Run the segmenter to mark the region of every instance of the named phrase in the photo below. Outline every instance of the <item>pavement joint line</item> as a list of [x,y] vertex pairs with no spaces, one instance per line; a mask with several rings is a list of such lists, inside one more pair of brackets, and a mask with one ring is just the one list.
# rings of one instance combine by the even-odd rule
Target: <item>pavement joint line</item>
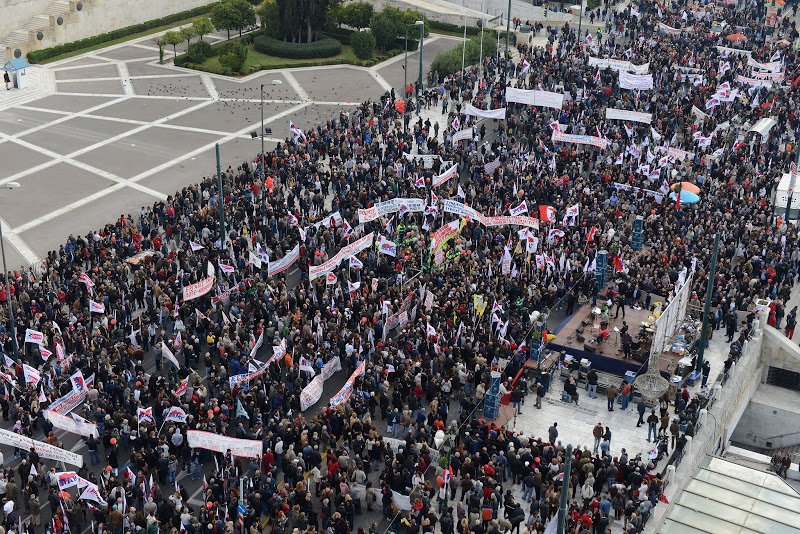
[[[107,61],[105,62],[92,64],[76,65],[60,67],[49,69],[55,72],[74,70],[104,66],[108,66],[111,62]],[[88,81],[88,79],[85,80]]]
[[23,258],[31,264],[38,263],[40,259],[23,239],[10,226],[3,218],[0,218],[0,224],[4,228],[3,237]]
[[[180,78],[186,78],[188,75],[174,74],[152,75],[136,75],[132,76],[128,75],[128,69],[126,63],[122,62],[118,62],[117,65],[121,72],[124,68],[126,75],[90,78],[79,78],[61,79],[57,80],[57,83],[75,83],[90,82],[111,81],[122,80],[124,85],[125,79],[132,80]],[[134,96],[133,91],[129,95]]]
[[[105,196],[154,175],[213,148],[217,144],[222,144],[235,139],[251,131],[260,122],[251,124],[235,133],[230,134],[171,160],[145,171],[134,177],[127,180],[126,184],[116,184],[78,200],[68,205],[34,219],[13,230],[19,234],[41,225],[60,216],[92,203]],[[302,103],[265,119],[264,124],[269,123],[301,110],[311,103]]]
[[[204,86],[210,97],[214,100],[219,100],[219,94],[217,89],[213,82],[212,78],[206,74],[201,74],[200,78]],[[172,76],[171,74],[166,76]]]
[[123,62],[119,61],[115,62],[117,67],[123,88],[124,91],[127,96],[133,96],[135,93],[131,81],[131,77],[128,70],[127,64]]
[[295,91],[300,97],[303,101],[310,102],[311,100],[309,96],[305,90],[291,72],[287,72],[289,71],[283,73],[288,83]]
[[370,69],[368,72],[373,79],[386,91],[391,91],[393,87],[391,85],[387,80],[374,69]]

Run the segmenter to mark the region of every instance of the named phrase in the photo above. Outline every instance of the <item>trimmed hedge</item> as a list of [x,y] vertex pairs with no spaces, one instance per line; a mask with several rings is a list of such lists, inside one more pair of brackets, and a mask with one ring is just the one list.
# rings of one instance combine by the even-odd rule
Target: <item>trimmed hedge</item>
[[264,36],[260,36],[254,39],[253,44],[255,50],[261,53],[281,58],[298,59],[311,59],[332,57],[341,53],[342,43],[335,39],[328,37],[323,38],[315,42],[309,43],[296,43],[283,41]]
[[[440,53],[435,57],[431,65],[430,70],[439,73],[440,77],[448,76],[460,71],[462,63],[462,50],[465,45],[459,44],[449,51]],[[464,65],[467,66],[473,65],[478,63],[480,59],[481,43],[481,38],[479,34],[466,42],[465,48]],[[483,58],[492,57],[497,51],[497,44],[494,32],[485,32],[483,38]]]
[[203,6],[139,24],[118,29],[113,31],[88,38],[40,50],[32,51],[27,54],[28,63],[35,64],[57,56],[118,39],[184,20],[208,14],[217,3],[213,3]]
[[[462,34],[465,26],[436,21],[429,19],[425,22],[431,30],[439,30]],[[476,26],[467,26],[467,35],[475,35],[480,34],[481,29]]]
[[173,63],[175,66],[182,67],[199,64],[207,59],[224,53],[225,46],[240,42],[246,46],[250,45],[255,37],[259,35],[263,35],[263,30],[260,29],[253,32],[248,33],[241,36],[217,43],[206,48],[204,45],[200,45],[204,48],[205,56],[201,61],[199,57],[191,58],[190,49],[202,41],[197,41],[191,44],[188,51],[174,58]]

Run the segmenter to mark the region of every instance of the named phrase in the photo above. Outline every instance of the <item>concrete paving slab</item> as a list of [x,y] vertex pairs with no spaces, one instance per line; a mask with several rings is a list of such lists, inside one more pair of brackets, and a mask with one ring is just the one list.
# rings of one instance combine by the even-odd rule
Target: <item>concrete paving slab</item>
[[138,98],[134,97],[96,111],[95,115],[150,122],[177,112],[198,104],[198,101],[190,100],[158,99]]
[[136,126],[119,122],[81,117],[77,117],[45,128],[24,136],[20,139],[60,154],[66,155],[106,140],[134,128]]
[[153,65],[148,62],[126,62],[130,76],[149,76],[171,74],[175,74],[175,71],[160,65]]
[[[241,102],[243,103],[219,102],[181,116],[166,123],[168,124],[208,129],[226,132],[235,132],[241,130],[249,125],[259,125],[261,116],[260,111],[260,103]],[[265,121],[271,116],[281,112],[293,105],[291,104],[265,103],[263,107]]]
[[110,186],[114,183],[89,172],[66,163],[62,162],[36,173],[30,175],[20,180],[21,187],[13,191],[14,204],[6,205],[3,211],[3,217],[13,228],[34,219],[102,189]]
[[[187,186],[201,181],[205,177],[216,175],[216,163],[215,152],[212,148],[193,157],[177,163],[153,176],[143,179],[140,184],[160,191],[166,194],[170,195]],[[224,169],[229,165],[238,165],[245,161],[251,161],[260,150],[260,140],[236,139],[220,145],[220,153]],[[273,150],[278,143],[265,141],[265,150]]]
[[111,97],[88,96],[72,95],[63,95],[55,94],[28,103],[27,106],[77,113],[89,108],[111,101]]
[[122,95],[124,91],[120,80],[105,80],[103,81],[93,81],[89,82],[85,81],[69,82],[62,81],[57,83],[57,88],[58,92],[80,93],[91,94],[117,94]]
[[[289,84],[286,78],[282,73],[275,71],[263,71],[260,75],[252,79],[242,82],[231,79],[226,79],[214,77],[213,82],[218,92],[220,98],[251,99],[259,100],[260,96],[260,85],[265,83],[264,92],[264,99],[271,100],[271,99],[278,100],[286,99],[293,100],[299,100],[300,98],[294,89]],[[281,84],[275,85],[268,85],[274,80],[281,81]]]
[[47,223],[33,228],[20,234],[23,239],[28,242],[40,257],[45,257],[48,251],[56,250],[65,243],[69,235],[85,234],[92,230],[100,229],[106,224],[118,218],[120,214],[137,213],[139,208],[146,205],[153,206],[153,197],[128,188],[124,188],[102,197],[103,209],[97,209],[81,208],[80,213],[80,225],[75,224],[76,213],[71,211],[64,213]]
[[[6,264],[9,270],[9,272],[28,265],[28,263],[11,244],[5,237],[3,240],[6,259]],[[0,206],[2,206],[1,202]]]
[[177,100],[181,97],[196,97],[209,98],[210,96],[205,88],[199,73],[195,75],[188,75],[184,77],[175,78],[153,79],[137,79],[131,81],[135,94],[143,96],[175,96]]
[[192,150],[210,143],[216,140],[218,136],[188,132],[179,132],[162,128],[151,127],[136,134],[114,142],[80,156],[76,159],[112,173],[123,178],[130,178]]
[[12,141],[0,142],[0,174],[4,177],[12,176],[18,173],[46,162],[51,161],[50,158],[35,151],[22,146]]
[[103,58],[122,61],[149,58],[158,59],[158,53],[156,48],[153,54],[142,48],[133,46],[125,46],[120,48],[96,51],[94,55]]
[[308,95],[314,101],[326,101],[359,102],[379,97],[384,90],[372,76],[365,70],[353,68],[349,66],[339,66],[333,69],[318,69],[312,68],[291,72]]
[[0,132],[9,135],[13,135],[26,130],[46,124],[63,116],[59,114],[23,109],[16,109],[12,108],[7,110],[0,114]]
[[88,66],[108,64],[109,60],[103,58],[95,57],[80,57],[76,59],[65,60],[64,62],[58,64],[58,66],[53,68],[57,70],[61,68],[81,66]]
[[77,69],[62,70],[56,71],[56,81],[67,80],[74,80],[100,78],[119,77],[119,72],[115,64],[100,64],[102,65],[87,66]]
[[[439,36],[436,40],[426,41],[423,50],[423,75],[426,77],[432,63],[437,54],[448,51],[460,45],[463,40],[444,36]],[[388,83],[397,90],[403,88],[404,74],[403,66],[405,62],[405,56],[401,54],[400,59],[376,70]],[[417,51],[408,53],[408,83],[412,83],[418,79],[419,75],[419,55]]]
[[[288,137],[291,138],[288,121],[293,121],[296,126],[304,130],[316,126],[320,123],[334,118],[338,120],[340,112],[344,107],[336,105],[330,105],[312,104],[289,117],[284,121],[277,121],[273,126],[273,137],[283,139]],[[349,111],[352,112],[356,106],[349,106]]]

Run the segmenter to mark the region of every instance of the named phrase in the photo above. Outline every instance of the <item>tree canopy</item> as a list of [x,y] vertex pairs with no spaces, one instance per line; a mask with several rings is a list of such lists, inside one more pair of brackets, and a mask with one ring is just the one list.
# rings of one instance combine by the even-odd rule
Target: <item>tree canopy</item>
[[341,5],[341,0],[267,0],[259,9],[259,15],[268,34],[276,38],[294,42],[313,42],[317,37],[317,33],[325,27],[329,20],[329,14]]

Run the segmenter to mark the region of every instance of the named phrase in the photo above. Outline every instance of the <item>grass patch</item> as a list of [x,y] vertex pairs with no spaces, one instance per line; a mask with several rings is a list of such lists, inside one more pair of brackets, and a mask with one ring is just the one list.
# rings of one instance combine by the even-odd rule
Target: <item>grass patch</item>
[[[103,42],[46,59],[38,63],[45,64],[54,62],[97,50],[143,37],[188,24],[192,23],[193,19],[203,15],[197,15],[186,19],[167,24],[144,31],[109,41]],[[165,47],[165,61],[167,60],[169,49]],[[158,52],[154,50],[157,59]]]
[[[296,59],[282,58],[263,54],[255,50],[250,43],[248,55],[242,70],[242,75],[247,75],[262,70],[343,64],[348,64],[369,67],[403,52],[398,50],[393,50],[386,53],[377,53],[371,60],[362,60],[357,58],[350,45],[342,45],[342,50],[340,54],[326,58]],[[188,63],[183,66],[188,68],[225,75],[225,69],[220,65],[218,55],[207,59],[202,64],[194,64]]]

